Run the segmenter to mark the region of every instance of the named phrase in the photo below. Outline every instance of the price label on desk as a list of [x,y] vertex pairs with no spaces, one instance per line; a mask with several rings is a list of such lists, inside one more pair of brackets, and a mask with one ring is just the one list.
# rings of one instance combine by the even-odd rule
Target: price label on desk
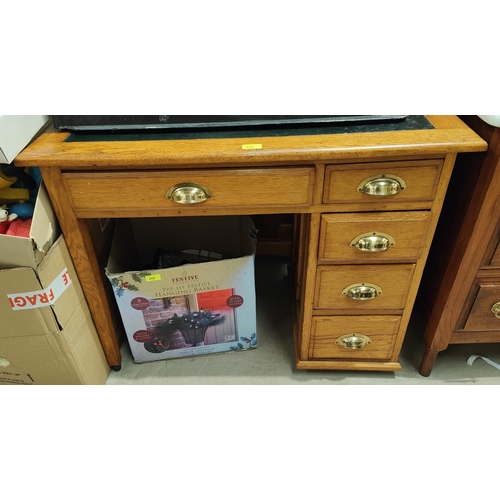
[[247,150],[251,150],[262,149],[262,144],[243,144],[242,147],[242,149]]

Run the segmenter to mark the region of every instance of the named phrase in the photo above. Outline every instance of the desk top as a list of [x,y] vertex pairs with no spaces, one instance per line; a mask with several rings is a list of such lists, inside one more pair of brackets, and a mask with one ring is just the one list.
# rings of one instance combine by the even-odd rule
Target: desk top
[[215,138],[167,140],[99,141],[78,142],[66,141],[70,132],[58,132],[51,126],[15,158],[15,166],[59,167],[64,170],[135,167],[144,169],[163,166],[190,167],[230,166],[308,162],[334,161],[406,155],[410,156],[483,151],[487,150],[487,143],[455,116],[441,115],[425,116],[434,127],[416,130],[397,130],[334,134]]

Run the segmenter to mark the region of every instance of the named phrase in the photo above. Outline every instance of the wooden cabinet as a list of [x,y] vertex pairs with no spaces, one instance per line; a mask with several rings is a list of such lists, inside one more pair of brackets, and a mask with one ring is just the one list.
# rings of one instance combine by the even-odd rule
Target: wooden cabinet
[[[364,132],[292,135],[253,138],[259,149],[243,147],[249,139],[228,138],[167,140],[66,141],[68,133],[49,131],[38,138],[16,158],[16,166],[39,166],[74,262],[110,366],[118,370],[121,358],[102,271],[85,219],[105,217],[183,217],[213,215],[270,215],[293,214],[292,274],[293,292],[293,332],[296,349],[296,364],[299,369],[370,370],[392,371],[400,369],[399,354],[457,153],[483,151],[487,144],[454,116],[431,116],[424,118],[430,125],[419,129],[390,129]],[[196,191],[174,196],[175,190],[187,185]]]
[[[311,336],[302,335],[299,342],[298,363],[299,368],[348,369],[400,370],[399,354],[415,299],[453,163],[451,158],[442,158],[387,161],[332,165],[326,165],[322,215],[312,215],[310,225],[318,228],[317,239],[308,234],[307,265],[301,283],[314,282],[312,303],[301,302],[299,308],[311,317]],[[365,341],[354,341],[361,336]],[[303,316],[306,325],[309,318]]]
[[496,304],[500,304],[500,163],[500,129],[489,125],[476,116],[467,116],[462,119],[489,144],[488,151],[482,154],[459,154],[445,202],[422,282],[419,298],[427,323],[425,334],[426,349],[420,368],[421,375],[429,376],[438,354],[452,344],[483,343],[500,342],[500,312],[496,312]]

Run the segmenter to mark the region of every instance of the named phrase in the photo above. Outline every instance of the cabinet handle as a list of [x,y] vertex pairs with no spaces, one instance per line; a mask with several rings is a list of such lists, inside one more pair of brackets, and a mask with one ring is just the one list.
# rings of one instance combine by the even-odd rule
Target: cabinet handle
[[359,185],[357,189],[364,194],[372,196],[392,196],[397,194],[402,190],[406,189],[406,184],[403,178],[390,174],[379,175],[370,177],[362,181]]
[[212,197],[212,195],[209,189],[199,184],[186,182],[188,183],[179,183],[169,188],[166,194],[166,198],[180,204],[194,204],[203,202]]
[[354,300],[373,300],[379,295],[383,293],[382,289],[378,286],[374,284],[368,283],[359,283],[350,285],[343,290],[342,294]]
[[372,252],[379,252],[386,251],[390,247],[395,245],[396,243],[394,238],[386,233],[371,232],[359,235],[351,241],[350,245],[356,248],[361,251]]
[[365,347],[372,342],[369,337],[361,334],[354,333],[350,334],[344,335],[336,339],[335,343],[347,349],[361,349]]
[[492,305],[491,310],[497,319],[500,319],[500,302],[498,302]]

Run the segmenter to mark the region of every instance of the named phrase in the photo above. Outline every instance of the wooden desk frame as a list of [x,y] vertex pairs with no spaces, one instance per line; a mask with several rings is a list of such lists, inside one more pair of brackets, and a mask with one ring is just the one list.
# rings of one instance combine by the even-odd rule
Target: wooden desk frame
[[[432,232],[435,227],[457,152],[485,151],[486,143],[454,116],[427,116],[435,128],[426,130],[306,136],[264,137],[248,139],[218,139],[112,142],[64,142],[68,134],[50,129],[41,135],[16,158],[15,163],[18,167],[36,166],[40,169],[75,266],[109,365],[116,370],[121,367],[121,356],[102,269],[85,219],[96,218],[189,216],[194,215],[242,215],[291,213],[308,215],[298,218],[302,241],[308,241],[307,246],[296,243],[302,308],[298,311],[296,339],[298,366],[302,368],[337,369],[365,369],[398,370],[397,355],[388,363],[308,362],[308,342],[312,317],[311,313],[321,214],[327,212],[355,212],[363,209],[358,203],[324,204],[323,199],[326,165],[406,160],[442,159],[444,164],[432,209]],[[216,205],[182,206],[166,200],[162,206],[139,207],[133,205],[135,185],[132,181],[139,175],[147,176],[149,172],[185,172],[187,177],[193,169],[220,176],[219,182],[224,183],[225,174],[242,168],[259,169],[281,168],[283,172],[302,167],[312,168],[313,178],[306,202],[291,204],[259,204],[253,197],[259,193],[250,193],[252,204],[236,199],[221,208]],[[84,208],[77,207],[68,187],[68,178],[83,178],[87,175],[131,178],[130,184],[123,183],[123,198],[131,200],[131,207],[112,206],[93,208],[91,202]],[[407,323],[431,239],[431,234],[423,249],[423,257],[418,266],[418,279],[414,282],[403,321]],[[261,144],[262,149],[245,149],[241,146],[248,142]],[[405,334],[398,336],[396,349],[398,354]],[[418,209],[419,203],[408,203],[409,208]]]

